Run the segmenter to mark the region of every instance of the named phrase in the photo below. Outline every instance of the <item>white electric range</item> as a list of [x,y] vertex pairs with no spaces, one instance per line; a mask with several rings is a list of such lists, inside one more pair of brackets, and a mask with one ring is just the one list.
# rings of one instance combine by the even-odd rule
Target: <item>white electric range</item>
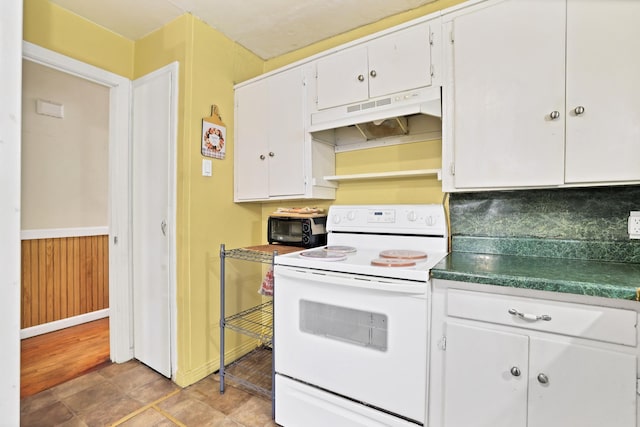
[[276,423],[287,427],[364,426],[422,426],[426,421],[430,269],[447,254],[448,240],[446,217],[442,205],[338,205],[330,207],[327,222],[327,246],[275,257],[274,335]]

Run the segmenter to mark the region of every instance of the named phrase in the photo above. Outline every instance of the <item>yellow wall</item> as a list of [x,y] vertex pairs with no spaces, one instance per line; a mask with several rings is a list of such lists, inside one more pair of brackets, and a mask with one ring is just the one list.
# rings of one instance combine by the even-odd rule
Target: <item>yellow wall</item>
[[96,25],[46,0],[24,0],[23,33],[24,40],[114,73],[131,79],[133,75],[134,42]]
[[[242,205],[233,203],[233,136],[234,84],[259,74],[264,63],[254,55],[191,15],[186,14],[159,30],[136,42],[135,69],[136,78],[173,61],[180,61],[180,79],[177,200],[177,249],[178,369],[175,382],[184,386],[192,383],[217,370],[219,362],[219,247],[222,242],[231,248],[257,244],[261,235],[261,210],[259,205]],[[227,150],[225,160],[213,159],[213,177],[201,177],[202,156],[200,150],[201,119],[210,115],[212,104],[216,104],[227,128]],[[257,291],[261,280],[261,267],[236,265],[230,262],[227,268],[228,291],[227,300],[229,308],[250,306],[260,301]],[[229,334],[227,344],[231,357],[237,356],[233,350],[250,344],[234,334]],[[246,283],[250,285],[240,287],[237,283]]]

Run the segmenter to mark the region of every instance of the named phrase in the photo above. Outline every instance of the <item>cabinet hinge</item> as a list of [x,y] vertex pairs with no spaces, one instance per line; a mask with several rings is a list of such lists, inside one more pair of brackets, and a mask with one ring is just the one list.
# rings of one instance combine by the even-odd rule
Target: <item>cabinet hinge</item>
[[454,43],[454,32],[452,29],[450,32],[450,42],[453,43]]
[[455,164],[452,162],[450,165],[450,173],[453,177],[455,174]]
[[637,379],[636,391],[639,396],[640,394],[640,379]]
[[305,86],[307,85],[307,81],[306,77],[302,79],[302,85]]
[[439,347],[442,351],[446,351],[446,336],[443,336],[439,342]]
[[434,33],[432,32],[430,32],[429,37],[429,44],[433,46],[434,42]]
[[433,64],[431,64],[430,69],[430,73],[431,77],[434,77],[435,73],[435,69]]
[[113,237],[114,245],[116,245],[118,244],[118,236],[115,236]]

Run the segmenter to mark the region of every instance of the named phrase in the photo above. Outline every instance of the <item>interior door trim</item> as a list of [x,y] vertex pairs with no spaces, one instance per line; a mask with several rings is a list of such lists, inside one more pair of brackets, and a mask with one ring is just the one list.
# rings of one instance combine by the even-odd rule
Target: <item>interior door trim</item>
[[131,124],[130,115],[130,101],[131,81],[126,78],[25,41],[23,41],[23,58],[60,71],[86,79],[110,88],[109,131],[109,260],[110,352],[111,360],[117,363],[125,362],[133,357],[131,279],[130,234],[131,230],[130,209],[130,149],[129,145]]

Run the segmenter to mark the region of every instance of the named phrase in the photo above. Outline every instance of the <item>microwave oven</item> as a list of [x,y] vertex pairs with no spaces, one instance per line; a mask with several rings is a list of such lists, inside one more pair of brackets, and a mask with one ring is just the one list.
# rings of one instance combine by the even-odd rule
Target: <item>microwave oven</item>
[[297,246],[309,248],[326,245],[327,239],[326,227],[327,215],[322,216],[304,217],[274,216],[268,217],[268,244],[279,243],[292,246]]

